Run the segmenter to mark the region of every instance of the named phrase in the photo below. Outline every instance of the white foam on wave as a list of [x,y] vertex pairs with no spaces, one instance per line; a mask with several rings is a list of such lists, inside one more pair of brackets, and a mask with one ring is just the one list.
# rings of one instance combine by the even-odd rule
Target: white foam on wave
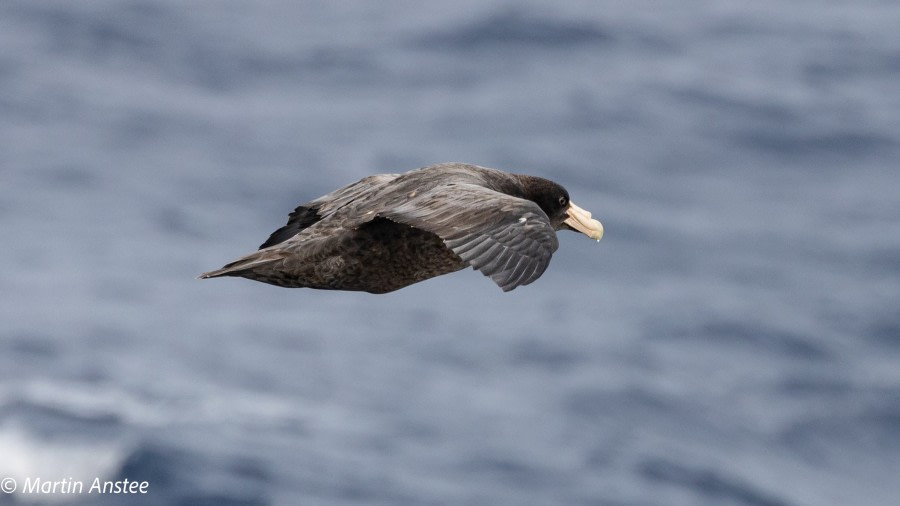
[[[0,477],[16,479],[17,487],[16,494],[23,498],[35,499],[34,494],[24,493],[26,482],[82,481],[86,491],[95,478],[111,479],[134,448],[124,431],[114,431],[101,436],[42,430],[32,425],[28,409],[21,412],[18,408],[23,405],[38,408],[47,408],[60,413],[87,420],[113,415],[124,424],[153,423],[152,411],[132,393],[112,385],[105,386],[77,384],[47,380],[40,380],[6,385],[0,391],[0,407],[9,406],[13,408],[0,426]],[[70,494],[58,493],[40,494],[40,503],[71,501]]]
[[[120,442],[96,441],[71,441],[47,439],[39,436],[19,424],[9,424],[0,427],[0,453],[3,457],[0,461],[0,476],[12,478],[19,484],[15,493],[22,497],[29,497],[33,495],[23,492],[27,480],[47,482],[63,480],[83,482],[86,491],[95,478],[108,479],[120,468],[129,451],[128,446]],[[71,501],[71,497],[65,493],[40,494],[40,503]]]
[[87,385],[63,381],[43,380],[37,380],[0,390],[0,405],[14,400],[23,401],[32,405],[51,408],[75,415],[88,418],[115,414],[125,425],[148,426],[163,424],[167,421],[161,410],[157,409],[154,404],[127,390],[115,385]]

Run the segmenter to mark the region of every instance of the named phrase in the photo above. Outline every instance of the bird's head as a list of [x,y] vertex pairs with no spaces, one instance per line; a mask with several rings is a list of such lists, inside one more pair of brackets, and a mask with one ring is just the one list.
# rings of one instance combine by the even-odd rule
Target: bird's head
[[541,178],[529,176],[531,180],[527,186],[528,190],[527,198],[535,202],[547,215],[555,230],[573,230],[584,234],[598,241],[603,237],[603,225],[597,220],[592,218],[591,213],[579,207],[572,202],[566,189],[557,183]]

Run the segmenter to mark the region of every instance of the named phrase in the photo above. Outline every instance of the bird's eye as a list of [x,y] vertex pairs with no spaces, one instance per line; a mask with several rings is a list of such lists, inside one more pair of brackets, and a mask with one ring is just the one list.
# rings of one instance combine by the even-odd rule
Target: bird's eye
[[559,204],[562,206],[566,205],[567,201],[567,198],[564,196],[560,196],[558,200]]

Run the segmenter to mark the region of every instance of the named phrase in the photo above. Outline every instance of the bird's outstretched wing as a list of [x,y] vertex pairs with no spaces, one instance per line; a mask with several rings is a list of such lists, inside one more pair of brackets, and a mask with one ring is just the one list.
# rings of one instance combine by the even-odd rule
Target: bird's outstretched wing
[[263,249],[283,242],[316,223],[326,216],[356,200],[365,197],[386,184],[396,178],[400,174],[379,174],[366,177],[356,182],[297,207],[289,216],[287,224],[274,232],[269,237],[258,249]]
[[558,247],[558,240],[546,214],[534,202],[505,194],[474,184],[447,183],[419,193],[413,192],[405,195],[405,201],[380,210],[375,215],[431,232],[439,236],[450,249],[466,262],[489,277],[505,292],[530,283],[540,277],[549,264],[550,258]]

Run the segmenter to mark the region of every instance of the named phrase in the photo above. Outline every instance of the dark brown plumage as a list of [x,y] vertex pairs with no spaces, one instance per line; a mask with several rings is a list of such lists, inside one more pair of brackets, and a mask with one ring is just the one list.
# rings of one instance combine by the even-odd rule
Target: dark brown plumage
[[277,230],[261,245],[259,250],[200,277],[237,276],[285,287],[301,287],[386,293],[432,277],[471,266],[489,277],[505,291],[531,283],[543,273],[558,245],[555,231],[561,229],[577,230],[597,240],[602,236],[602,225],[585,211],[572,204],[565,189],[552,181],[532,176],[518,175],[468,164],[446,163],[431,166],[401,174],[385,174],[370,176],[298,207],[290,216],[286,225]]

